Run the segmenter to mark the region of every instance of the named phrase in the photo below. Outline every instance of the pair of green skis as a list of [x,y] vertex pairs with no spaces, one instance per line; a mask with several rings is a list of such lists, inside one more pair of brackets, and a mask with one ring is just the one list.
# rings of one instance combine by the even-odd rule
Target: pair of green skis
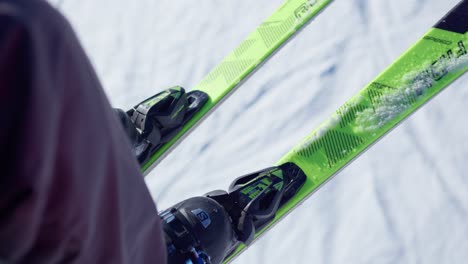
[[[324,183],[337,173],[405,119],[468,70],[468,57],[466,48],[468,44],[468,1],[463,0],[450,13],[432,28],[418,41],[369,84],[337,110],[332,116],[278,161],[276,165],[292,162],[303,171],[307,178],[304,184],[294,196],[279,208],[273,221],[256,232],[255,240],[311,195]],[[332,2],[332,0],[288,0],[277,10],[196,86],[194,90],[201,91],[208,95],[208,100],[201,109],[196,112],[168,142],[158,147],[142,165],[142,169],[145,175],[180,142],[185,136],[223,101],[238,86],[263,63]],[[228,263],[245,250],[245,246],[241,244],[224,262]]]

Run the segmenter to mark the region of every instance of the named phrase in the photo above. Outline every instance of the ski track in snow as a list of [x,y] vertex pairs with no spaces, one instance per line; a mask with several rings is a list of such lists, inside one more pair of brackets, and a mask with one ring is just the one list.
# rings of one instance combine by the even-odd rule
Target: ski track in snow
[[[468,76],[464,76],[349,166],[236,260],[237,263],[465,263],[468,258],[468,177],[468,126],[465,121],[468,92]],[[271,165],[329,116],[350,97],[362,88],[424,33],[455,4],[458,0],[363,0],[341,1],[337,0],[248,81],[193,133],[147,177],[147,183],[159,208],[165,208],[183,199],[216,189],[226,188],[235,177]],[[144,98],[172,85],[192,87],[264,19],[280,5],[280,0],[201,1],[183,2],[165,1],[79,0],[50,0],[70,19],[93,63],[113,105],[123,108],[130,107]]]

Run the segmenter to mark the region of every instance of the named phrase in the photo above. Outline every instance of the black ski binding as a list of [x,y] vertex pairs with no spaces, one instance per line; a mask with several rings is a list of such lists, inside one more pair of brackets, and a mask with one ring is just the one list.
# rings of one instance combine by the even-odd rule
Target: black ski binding
[[298,166],[293,163],[286,163],[277,167],[271,167],[237,178],[230,186],[228,192],[220,191],[211,192],[205,195],[215,200],[223,206],[229,213],[233,222],[237,236],[237,240],[248,246],[253,240],[256,233],[273,220],[279,208],[292,198],[295,195],[305,182],[306,176]]
[[125,113],[125,112],[117,108],[117,112],[132,144],[134,153],[140,164],[145,163],[159,148],[163,144],[171,140],[181,129],[205,104],[209,98],[206,93],[199,91],[193,91],[186,93],[184,88],[179,86],[175,86],[159,93],[143,101]]

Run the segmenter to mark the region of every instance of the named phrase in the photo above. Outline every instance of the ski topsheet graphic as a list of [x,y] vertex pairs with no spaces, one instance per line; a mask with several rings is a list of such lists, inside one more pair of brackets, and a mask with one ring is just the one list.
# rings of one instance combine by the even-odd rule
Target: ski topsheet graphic
[[[164,126],[162,135],[158,132],[156,136],[158,143],[153,144],[149,141],[139,145],[138,156],[144,174],[146,174],[166,155],[199,123],[205,118],[237,87],[286,43],[333,0],[287,0],[229,55],[216,67],[197,85],[192,89],[205,97],[202,106],[198,105],[197,111],[188,118],[181,120],[179,127],[173,128],[168,132],[169,136],[164,135]],[[145,100],[142,113],[138,111],[139,105],[127,113],[133,115],[133,122],[138,122],[142,127],[137,128],[142,129],[148,127],[146,115],[149,109]],[[189,98],[187,105],[192,103]],[[176,117],[178,112],[173,112]],[[191,97],[190,92],[186,96]],[[164,117],[172,117],[171,114]],[[165,140],[159,142],[161,138]]]
[[[376,78],[342,106],[326,121],[283,157],[276,165],[291,163],[297,165],[306,175],[305,183],[292,198],[279,208],[274,219],[260,230],[256,231],[255,240],[311,195],[323,184],[329,180],[347,165],[413,113],[468,70],[468,57],[467,53],[468,37],[468,1],[463,1],[431,29],[418,41]],[[225,259],[225,263],[230,262],[247,248],[240,242],[236,250]]]

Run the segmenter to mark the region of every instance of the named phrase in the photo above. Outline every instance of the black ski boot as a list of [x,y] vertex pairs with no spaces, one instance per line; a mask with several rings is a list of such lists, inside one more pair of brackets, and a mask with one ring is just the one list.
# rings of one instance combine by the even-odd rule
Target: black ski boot
[[306,177],[300,168],[291,162],[276,167],[272,167],[240,177],[231,184],[228,192],[220,190],[208,193],[201,197],[190,198],[160,213],[166,237],[169,264],[181,263],[192,264],[219,264],[233,253],[239,244],[243,243],[247,246],[251,243],[258,232],[273,220],[279,208],[292,198],[305,183]]

